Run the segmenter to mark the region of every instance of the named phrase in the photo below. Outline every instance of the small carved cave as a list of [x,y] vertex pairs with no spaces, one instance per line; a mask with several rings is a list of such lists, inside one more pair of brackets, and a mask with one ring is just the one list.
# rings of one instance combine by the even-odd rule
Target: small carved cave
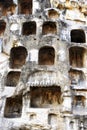
[[35,113],[31,113],[33,114],[30,114],[30,120],[34,120],[36,118],[36,114]]
[[22,109],[22,95],[18,96],[17,96],[14,98],[11,97],[6,99],[6,101],[4,113],[4,117],[9,118],[16,118],[21,117]]
[[50,47],[46,46],[41,48],[40,47],[39,54],[39,65],[53,65],[55,61],[55,51],[53,47]]
[[85,80],[85,77],[83,72],[78,70],[70,69],[69,73],[70,81],[71,79],[71,84],[77,84]]
[[76,95],[78,96],[74,96],[73,102],[73,106],[78,107],[78,106],[82,106],[85,107],[85,102],[86,98],[85,97],[81,95]]
[[5,29],[6,27],[6,22],[5,24],[4,20],[0,20],[0,35],[4,34]]
[[8,73],[6,78],[5,85],[6,86],[10,86],[14,87],[18,84],[20,76],[20,72],[14,71],[12,71]]
[[36,22],[34,21],[29,21],[31,22],[27,22],[23,23],[22,34],[25,35],[31,35],[36,34]]
[[57,115],[55,114],[49,114],[48,117],[48,124],[51,125],[55,125],[57,121]]
[[30,96],[31,94],[30,99],[30,106],[34,108],[48,108],[53,106],[57,106],[62,103],[63,100],[61,94],[62,96],[61,92],[61,88],[57,86],[51,86],[53,87],[48,86],[50,87],[31,87],[30,90]]
[[71,42],[80,43],[85,43],[86,41],[85,34],[83,30],[79,29],[74,29],[76,30],[71,30]]
[[0,0],[0,5],[1,15],[5,16],[9,15],[13,15],[15,12],[16,4],[12,1],[14,0]]
[[10,67],[13,68],[18,68],[22,67],[25,63],[26,62],[27,52],[26,48],[22,46],[17,46],[19,47],[13,47],[10,52]]
[[59,16],[58,12],[53,9],[52,9],[48,11],[48,17],[51,18],[58,18]]
[[19,0],[18,3],[19,3],[18,6],[19,4],[18,10],[19,14],[26,14],[24,15],[28,14],[32,14],[32,0]]
[[84,63],[85,49],[83,47],[79,47],[75,46],[77,47],[71,47],[69,50],[69,57],[70,65],[74,67],[84,67]]
[[42,32],[43,35],[50,34],[56,34],[57,32],[57,27],[55,22],[48,21],[43,23]]

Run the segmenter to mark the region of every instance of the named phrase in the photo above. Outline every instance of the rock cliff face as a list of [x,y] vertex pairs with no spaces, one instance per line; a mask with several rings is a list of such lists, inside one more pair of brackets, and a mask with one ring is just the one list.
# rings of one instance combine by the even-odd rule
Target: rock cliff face
[[80,0],[25,0],[0,0],[0,130],[67,130],[87,130],[87,1],[85,0],[82,1]]

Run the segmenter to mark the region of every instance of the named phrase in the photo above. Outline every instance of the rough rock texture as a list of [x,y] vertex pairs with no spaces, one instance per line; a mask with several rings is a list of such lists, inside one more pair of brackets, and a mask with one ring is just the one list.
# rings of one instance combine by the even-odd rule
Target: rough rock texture
[[87,130],[87,0],[30,0],[0,0],[0,130],[67,130]]

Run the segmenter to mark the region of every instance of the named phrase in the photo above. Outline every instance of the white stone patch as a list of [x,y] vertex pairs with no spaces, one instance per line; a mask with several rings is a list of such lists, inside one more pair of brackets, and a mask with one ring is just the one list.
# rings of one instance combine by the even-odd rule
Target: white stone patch
[[28,58],[30,59],[26,59],[29,61],[34,62],[32,61],[38,62],[38,50],[34,49],[33,49],[29,52],[29,54]]
[[60,50],[59,53],[59,59],[60,61],[64,61],[66,58],[65,51],[64,50]]
[[19,25],[15,23],[16,24],[11,24],[10,29],[11,31],[15,31],[19,29]]

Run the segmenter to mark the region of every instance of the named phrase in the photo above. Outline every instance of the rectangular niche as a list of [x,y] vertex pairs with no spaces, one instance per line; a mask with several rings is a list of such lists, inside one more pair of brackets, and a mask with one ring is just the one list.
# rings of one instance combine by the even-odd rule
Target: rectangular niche
[[52,107],[57,106],[62,103],[61,92],[61,88],[57,86],[51,86],[47,87],[31,87],[30,90],[30,106],[34,108],[48,108]]
[[4,113],[4,117],[11,118],[16,118],[21,117],[22,109],[22,96],[20,96],[22,95],[18,96],[14,98],[11,97],[6,99],[6,101]]
[[32,0],[19,0],[18,3],[18,13],[21,14],[32,14]]

